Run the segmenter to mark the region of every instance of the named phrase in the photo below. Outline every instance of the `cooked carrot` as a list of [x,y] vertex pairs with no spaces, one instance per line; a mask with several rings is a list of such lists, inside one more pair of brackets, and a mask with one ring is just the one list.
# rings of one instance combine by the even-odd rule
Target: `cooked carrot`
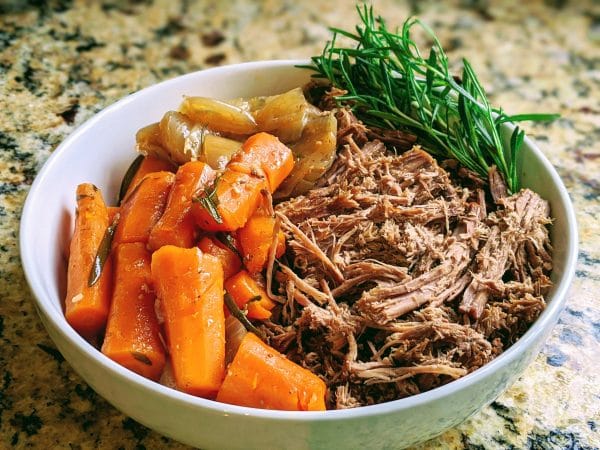
[[195,241],[195,221],[191,213],[192,197],[201,189],[214,180],[215,172],[205,163],[198,161],[193,161],[181,165],[177,171],[172,189],[169,194],[164,212],[149,234],[148,244],[150,249],[155,250],[162,246],[170,244],[180,247],[189,248],[193,246]]
[[291,361],[263,342],[254,333],[246,333],[232,362],[229,366],[225,378],[217,395],[217,401],[243,406],[266,409],[308,411],[320,411],[325,410],[325,403],[326,385],[319,377]]
[[199,227],[206,231],[233,231],[242,227],[254,212],[261,196],[261,190],[267,187],[265,180],[252,174],[242,173],[226,168],[222,175],[217,177],[213,185],[206,189],[200,196],[196,198],[192,207],[192,212]]
[[109,224],[107,209],[101,193],[97,187],[89,183],[79,184],[76,191],[77,207],[74,233],[70,246],[70,253],[67,277],[67,290],[65,302],[65,316],[70,325],[78,332],[86,338],[92,338],[104,328],[109,313],[112,282],[112,267],[110,257],[105,261],[98,281],[90,287],[88,283],[90,273],[95,260],[98,249]]
[[159,298],[167,335],[169,350],[175,378],[178,388],[191,394],[211,398],[216,394],[223,379],[225,367],[225,335],[223,301],[223,272],[219,260],[212,255],[204,254],[197,248],[185,249],[167,245],[153,253],[151,267],[153,281],[156,293]]
[[122,199],[125,199],[135,188],[144,177],[150,173],[163,171],[174,172],[175,170],[175,165],[167,160],[159,158],[155,156],[150,155],[143,158],[140,164],[128,185]]
[[120,207],[114,206],[107,206],[108,219],[108,223],[111,224],[112,224],[114,220],[117,213],[119,213],[120,209]]
[[240,152],[236,153],[232,158],[228,166],[234,170],[247,173],[254,173],[258,172],[262,173],[266,176],[271,194],[275,191],[292,170],[294,165],[294,158],[292,152],[287,146],[280,142],[278,138],[268,133],[262,132],[250,136],[244,143]]
[[258,319],[263,320],[271,317],[271,310],[275,307],[275,303],[270,299],[262,286],[246,271],[242,270],[225,281],[224,285],[225,289],[232,297],[239,308],[247,310],[247,317],[251,319]]
[[126,197],[121,207],[120,218],[113,241],[113,248],[122,243],[141,242],[147,242],[150,232],[163,213],[167,198],[176,176],[172,173],[163,171],[161,172],[154,172],[147,175],[142,179],[136,188],[130,195]]
[[198,246],[203,252],[209,254],[218,258],[222,264],[224,275],[224,279],[227,279],[238,272],[242,266],[241,260],[239,256],[216,239],[211,237],[205,236],[199,241]]
[[160,329],[154,308],[155,296],[151,288],[150,254],[143,243],[126,243],[118,246],[113,254],[114,264],[114,286],[111,304],[102,351],[105,355],[127,368],[145,377],[155,380],[159,379],[165,365],[165,352],[159,335]]
[[[255,213],[237,233],[241,248],[244,264],[250,273],[256,273],[261,271],[266,265],[272,240],[276,222],[275,218],[271,216],[265,216]],[[280,231],[277,236],[278,242],[277,241],[276,257],[280,257],[285,251],[285,235]]]

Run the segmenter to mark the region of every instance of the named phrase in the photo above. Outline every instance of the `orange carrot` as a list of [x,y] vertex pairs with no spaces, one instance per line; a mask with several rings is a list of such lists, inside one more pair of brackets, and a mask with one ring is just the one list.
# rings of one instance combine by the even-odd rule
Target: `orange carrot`
[[225,336],[223,290],[223,272],[219,260],[212,255],[204,254],[197,248],[185,249],[167,245],[153,253],[151,266],[152,276],[156,293],[159,298],[167,335],[171,361],[176,382],[178,388],[190,394],[213,398],[218,390],[223,379],[225,368]]
[[307,411],[325,411],[325,403],[326,385],[321,379],[309,371],[294,363],[263,342],[254,333],[246,333],[232,362],[227,369],[227,373],[215,400],[222,402],[243,406],[267,409]]
[[199,189],[203,189],[206,185],[214,180],[215,172],[205,163],[198,161],[191,161],[180,166],[176,174],[173,186],[169,194],[164,212],[149,234],[148,244],[150,249],[155,250],[167,244],[188,248],[194,246],[195,236],[195,222],[191,213],[192,199]]
[[226,168],[222,175],[216,179],[213,185],[205,190],[193,203],[192,212],[199,227],[206,231],[234,231],[243,226],[256,209],[261,196],[261,190],[267,187],[264,179],[247,173],[242,173]]
[[220,243],[217,239],[206,236],[199,241],[198,246],[203,252],[214,256],[218,258],[222,264],[224,275],[224,279],[227,279],[238,272],[242,266],[240,257],[230,249]]
[[[264,216],[257,212],[253,216],[249,218],[244,227],[238,230],[237,234],[241,247],[244,264],[250,273],[256,273],[261,271],[266,265],[268,259],[269,251],[272,242],[276,219],[271,216]],[[276,238],[278,239],[276,253],[276,257],[280,257],[285,251],[285,236],[281,230]]]
[[123,366],[145,377],[155,380],[159,379],[165,365],[165,352],[159,335],[160,329],[154,308],[155,296],[151,288],[150,254],[143,243],[126,243],[118,246],[114,254],[114,287],[111,306],[102,351],[107,356]]
[[126,199],[144,177],[150,173],[163,171],[174,172],[175,170],[175,165],[167,160],[156,157],[156,156],[149,155],[144,157],[141,163],[130,181],[126,191],[122,198]]
[[251,277],[247,271],[242,270],[225,281],[224,285],[225,289],[232,297],[237,305],[241,309],[247,309],[247,317],[251,319],[256,319],[263,320],[271,317],[271,310],[275,307],[275,303],[269,298],[263,287],[259,285],[255,279]]
[[112,284],[112,269],[110,257],[105,261],[100,277],[96,283],[89,287],[88,280],[100,245],[109,224],[107,209],[99,189],[91,184],[85,183],[79,185],[76,190],[77,200],[77,208],[74,233],[70,246],[70,253],[67,277],[67,290],[65,302],[65,316],[70,325],[83,336],[89,338],[93,337],[104,328],[109,313]]
[[172,173],[164,171],[160,172],[154,172],[147,175],[142,179],[136,188],[125,200],[121,207],[120,218],[113,241],[113,250],[119,244],[123,243],[140,242],[147,242],[150,232],[163,213],[167,198],[174,181],[175,175]]
[[120,209],[120,207],[116,206],[109,206],[107,207],[108,219],[108,223],[111,224],[112,224],[114,220],[117,213],[119,213]]
[[268,182],[269,189],[272,194],[292,171],[294,164],[294,158],[292,152],[287,146],[280,142],[278,138],[268,133],[262,132],[250,136],[244,143],[240,152],[235,154],[228,165],[231,169],[246,173],[264,173]]

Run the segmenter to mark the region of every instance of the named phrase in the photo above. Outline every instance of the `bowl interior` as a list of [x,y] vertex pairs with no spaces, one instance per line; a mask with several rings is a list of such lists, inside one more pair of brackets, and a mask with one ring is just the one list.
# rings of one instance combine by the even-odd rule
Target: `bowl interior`
[[[302,85],[309,80],[309,71],[293,67],[307,61],[273,61],[228,66],[182,76],[136,93],[111,106],[82,126],[59,146],[36,178],[27,199],[22,218],[20,239],[23,267],[41,313],[58,328],[66,339],[117,374],[115,365],[81,339],[70,327],[64,318],[62,300],[65,292],[66,260],[75,209],[75,188],[81,182],[91,182],[101,188],[108,204],[114,204],[122,176],[134,157],[135,132],[142,126],[158,121],[167,110],[177,108],[183,95],[195,95],[226,99],[244,96],[271,95]],[[577,248],[577,234],[572,207],[565,189],[554,169],[531,141],[526,140],[522,154],[521,174],[524,186],[530,187],[550,202],[555,220],[551,232],[554,249],[554,270],[552,278],[556,284],[548,297],[549,306],[525,337],[497,359],[488,364],[490,370],[498,366],[536,339],[536,333],[546,333],[555,322],[564,304],[565,293],[574,271]],[[409,406],[418,401],[427,401],[466,385],[479,376],[477,371],[464,378],[430,392],[411,398],[363,409],[371,411],[382,411]],[[326,412],[341,417],[364,414],[348,410]],[[190,402],[206,405],[213,403],[187,396]],[[255,410],[234,407],[235,411],[248,413]],[[142,378],[132,373],[128,377],[143,383]],[[281,412],[267,412],[263,415],[284,416]],[[509,136],[511,129],[507,125],[505,138]]]

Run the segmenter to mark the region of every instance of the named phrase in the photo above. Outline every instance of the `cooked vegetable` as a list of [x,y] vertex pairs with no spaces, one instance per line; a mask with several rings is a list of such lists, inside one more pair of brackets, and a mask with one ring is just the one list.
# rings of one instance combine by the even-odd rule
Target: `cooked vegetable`
[[[150,173],[163,171],[174,172],[175,170],[175,165],[168,160],[151,155],[145,156],[140,155],[133,162],[125,176],[121,185],[121,191],[125,191],[123,195],[119,199],[119,205],[128,196],[129,196],[144,177]],[[140,161],[139,165],[136,170],[136,161]],[[128,183],[126,178],[130,178]],[[135,172],[130,169],[134,168]]]
[[120,207],[114,206],[107,206],[108,220],[109,224],[111,224],[113,223],[116,216],[120,211]]
[[173,371],[178,388],[190,394],[211,398],[216,394],[224,377],[225,367],[225,333],[223,293],[223,271],[219,260],[212,255],[204,254],[197,248],[185,249],[167,245],[153,253],[151,266],[153,283],[157,294],[164,319]]
[[126,243],[118,246],[114,253],[114,288],[108,321],[102,349],[102,353],[127,368],[141,375],[154,380],[159,380],[165,364],[165,352],[159,334],[159,326],[154,308],[155,296],[151,287],[150,255],[144,243]]
[[[250,273],[254,274],[263,270],[266,265],[271,245],[273,241],[276,222],[275,217],[264,215],[256,212],[247,222],[243,227],[239,229],[237,234],[242,252],[244,265]],[[280,231],[277,236],[277,244],[276,257],[281,257],[285,251],[285,235]]]
[[128,168],[123,178],[120,186],[118,200],[118,205],[123,200],[133,180],[141,165],[145,158],[145,156],[140,154],[133,161]]
[[193,122],[209,128],[214,131],[245,135],[251,134],[257,132],[257,125],[255,119],[247,112],[233,105],[214,99],[202,97],[186,97],[180,107],[180,112],[189,118]]
[[229,315],[225,320],[226,348],[226,354],[225,359],[227,365],[231,363],[244,337],[248,332],[241,322],[236,317]]
[[174,162],[180,164],[196,159],[200,156],[202,142],[205,131],[202,127],[197,126],[189,118],[184,115],[174,111],[169,111],[163,117],[159,124],[161,136],[162,147],[169,152],[169,159]]
[[113,248],[122,243],[139,242],[147,242],[151,231],[154,226],[160,218],[164,210],[168,195],[173,184],[175,177],[174,173],[162,171],[148,174],[141,180],[133,192],[127,196],[121,207],[120,219],[115,234],[113,241]]
[[224,297],[224,303],[231,315],[239,321],[245,328],[249,332],[253,333],[261,339],[265,338],[264,334],[256,327],[254,325],[240,309],[235,302],[232,296],[227,292],[225,292]]
[[296,88],[279,95],[267,97],[264,101],[264,105],[253,112],[259,131],[267,132],[276,136],[284,143],[289,143],[297,141],[300,137],[304,128],[308,113],[311,109],[311,107],[305,98],[301,88]]
[[271,193],[275,191],[292,170],[294,166],[294,160],[291,150],[286,146],[280,142],[278,138],[268,133],[260,132],[248,138],[244,143],[241,151],[233,155],[228,165],[230,169],[245,173],[263,175],[267,178],[268,185]]
[[214,256],[220,260],[224,274],[224,279],[227,279],[238,272],[242,266],[242,262],[240,256],[216,239],[206,236],[199,241],[198,246],[202,252]]
[[260,199],[262,189],[266,189],[267,185],[264,179],[251,174],[242,173],[226,168],[222,174],[215,179],[214,183],[199,194],[194,200],[192,212],[199,227],[207,231],[234,231],[242,227],[253,213]]
[[206,163],[198,161],[193,161],[181,165],[177,171],[172,188],[169,193],[164,212],[160,218],[153,227],[148,238],[148,245],[151,250],[156,250],[162,246],[170,244],[186,248],[192,247],[195,243],[195,222],[191,213],[192,199],[196,192],[214,181],[215,173]]
[[246,309],[248,318],[263,320],[271,317],[271,311],[276,305],[268,296],[263,287],[246,271],[242,270],[225,281],[224,285],[225,289],[231,296],[237,305],[241,310]]
[[313,187],[315,183],[331,165],[336,155],[337,122],[332,111],[312,117],[307,123],[301,138],[292,148],[296,163],[289,177],[283,182],[275,196],[277,198],[283,198],[303,194]]
[[269,409],[311,411],[320,411],[325,410],[325,401],[326,387],[324,382],[307,370],[289,360],[272,348],[264,343],[252,333],[247,333],[244,337],[234,358],[227,370],[227,374],[217,396],[217,401],[243,406]]
[[[418,19],[412,17],[405,21],[398,34],[388,29],[382,17],[375,18],[371,7],[357,8],[362,22],[355,33],[333,28],[334,38],[325,46],[322,55],[313,57],[310,68],[316,71],[316,76],[327,79],[333,86],[348,92],[335,98],[341,104],[351,105],[357,116],[369,125],[395,130],[407,130],[417,135],[420,143],[431,152],[443,158],[452,158],[478,174],[485,180],[492,165],[497,166],[510,190],[516,194],[520,185],[517,174],[517,156],[525,133],[516,127],[509,146],[505,146],[499,136],[502,123],[529,120],[553,120],[559,116],[552,114],[524,114],[509,116],[501,109],[492,107],[470,63],[464,58],[462,77],[457,80],[450,72],[448,58],[433,31]],[[433,43],[426,59],[410,35],[418,26]],[[337,34],[357,42],[354,48],[337,47],[336,42]]]
[[88,279],[88,286],[91,287],[95,285],[100,279],[104,266],[110,255],[110,252],[116,228],[118,224],[120,216],[118,212],[113,214],[107,207],[107,212],[110,222],[101,240],[94,258]]
[[137,151],[146,156],[151,156],[160,160],[169,161],[169,153],[163,148],[162,135],[159,123],[156,122],[139,129],[136,134],[136,147]]
[[242,145],[241,142],[223,137],[212,134],[206,134],[204,137],[200,159],[210,165],[213,169],[218,170],[224,169],[229,161],[232,155],[239,151]]
[[109,223],[107,209],[99,189],[91,183],[79,184],[76,191],[77,210],[75,220],[75,228],[70,247],[70,253],[67,274],[67,289],[65,301],[65,316],[67,321],[77,332],[86,337],[92,338],[104,328],[109,312],[112,283],[112,267],[110,257],[104,262],[98,281],[91,286],[88,285],[88,279],[99,247]]

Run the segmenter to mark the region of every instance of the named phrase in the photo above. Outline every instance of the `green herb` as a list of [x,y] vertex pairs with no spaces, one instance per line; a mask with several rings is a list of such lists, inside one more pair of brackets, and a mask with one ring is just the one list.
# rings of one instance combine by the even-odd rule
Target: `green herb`
[[255,327],[249,320],[246,316],[239,308],[235,302],[232,296],[227,292],[225,292],[224,297],[224,302],[228,309],[231,314],[242,323],[246,330],[253,333],[263,340],[264,340],[264,336],[262,332]]
[[220,242],[224,245],[241,259],[243,260],[243,257],[239,251],[236,246],[235,241],[231,233],[225,232],[217,232],[215,236],[219,242]]
[[194,202],[200,203],[203,208],[207,210],[216,223],[221,224],[223,223],[222,219],[219,212],[217,208],[219,203],[218,198],[216,192],[217,184],[220,177],[217,177],[211,186],[204,189],[204,191],[198,196],[193,199]]
[[[470,63],[464,59],[461,79],[457,79],[450,73],[448,59],[439,41],[429,27],[416,18],[409,18],[397,32],[390,31],[381,17],[374,18],[372,7],[357,7],[363,25],[356,26],[356,34],[332,27],[333,38],[324,48],[322,55],[313,57],[311,65],[307,67],[316,71],[315,78],[326,78],[334,86],[348,92],[335,98],[339,104],[351,106],[358,118],[368,125],[382,128],[407,130],[417,135],[419,141],[428,151],[442,158],[454,158],[486,180],[491,165],[496,165],[512,193],[520,189],[516,166],[517,156],[525,134],[516,126],[508,147],[504,145],[500,136],[501,123],[508,122],[553,120],[559,116],[555,114],[524,114],[509,116],[501,109],[492,107]],[[433,43],[426,58],[411,37],[411,32],[418,26]],[[355,48],[343,48],[336,45],[337,36],[343,36],[356,42]]]
[[144,155],[138,155],[131,164],[127,170],[122,180],[119,192],[118,202],[119,206],[123,200],[132,181],[140,167],[144,159]]
[[99,280],[110,251],[114,235],[121,215],[117,213],[114,218],[112,224],[108,226],[99,245],[99,247],[94,258],[90,273],[88,279],[88,287],[92,287]]
[[152,365],[152,361],[145,355],[141,353],[133,351],[131,353],[132,357],[141,362],[144,364],[151,366]]

